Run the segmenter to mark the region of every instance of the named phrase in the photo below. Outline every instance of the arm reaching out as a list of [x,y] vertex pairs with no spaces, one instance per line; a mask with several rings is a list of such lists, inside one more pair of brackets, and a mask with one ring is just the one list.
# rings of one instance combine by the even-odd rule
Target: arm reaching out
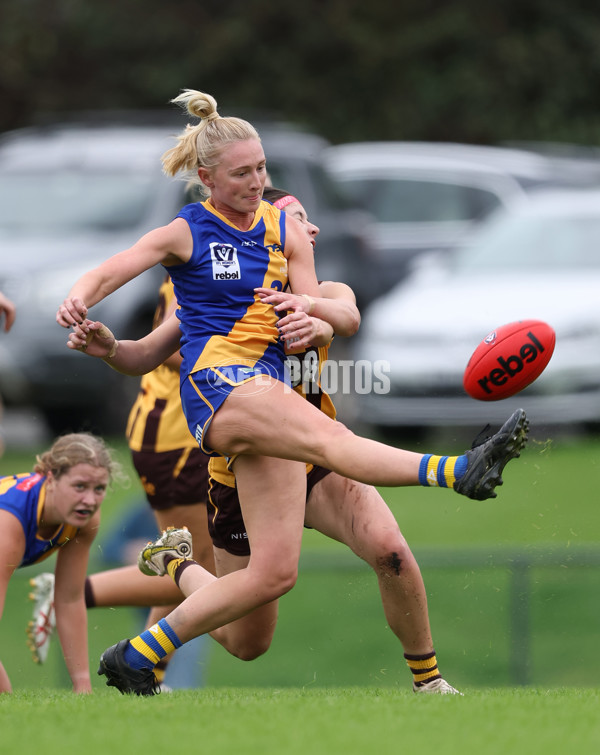
[[76,324],[81,324],[88,314],[88,308],[101,301],[111,293],[156,264],[176,265],[188,261],[192,250],[192,239],[187,222],[178,217],[169,224],[147,233],[131,247],[107,259],[100,265],[84,274],[73,286],[67,297],[59,307],[55,318],[61,326],[68,328]]
[[180,331],[176,315],[172,314],[157,328],[139,340],[117,340],[109,328],[99,321],[84,320],[81,324],[74,324],[67,343],[68,348],[81,351],[88,355],[102,359],[118,372],[133,376],[139,376],[151,371],[161,364],[179,348]]

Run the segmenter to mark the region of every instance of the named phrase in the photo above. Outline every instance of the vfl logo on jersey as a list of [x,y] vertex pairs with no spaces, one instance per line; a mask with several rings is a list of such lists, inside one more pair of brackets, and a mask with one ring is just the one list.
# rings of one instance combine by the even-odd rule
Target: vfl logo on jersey
[[211,257],[213,269],[213,280],[239,280],[241,276],[239,263],[237,255],[238,253],[236,248],[229,244],[214,242],[210,244]]

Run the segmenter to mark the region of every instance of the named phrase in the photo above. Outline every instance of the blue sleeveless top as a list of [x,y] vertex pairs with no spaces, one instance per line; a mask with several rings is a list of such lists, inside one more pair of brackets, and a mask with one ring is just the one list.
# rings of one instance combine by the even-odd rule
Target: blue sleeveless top
[[60,547],[76,536],[79,528],[69,525],[60,525],[51,539],[41,539],[37,533],[44,506],[46,494],[46,477],[36,473],[27,473],[0,477],[0,508],[9,512],[17,518],[23,527],[26,543],[25,553],[19,567],[27,566],[44,560]]
[[182,265],[164,266],[172,279],[179,307],[178,314],[181,329],[182,379],[197,371],[217,366],[244,365],[251,368],[260,363],[273,366],[276,373],[280,374],[285,357],[277,326],[278,316],[271,305],[263,304],[254,292],[255,287],[267,287],[280,291],[288,284],[287,261],[283,253],[285,242],[285,214],[263,200],[257,211],[252,226],[246,231],[239,230],[207,202],[191,204],[184,207],[177,216],[187,220],[193,239],[193,251],[190,259]]

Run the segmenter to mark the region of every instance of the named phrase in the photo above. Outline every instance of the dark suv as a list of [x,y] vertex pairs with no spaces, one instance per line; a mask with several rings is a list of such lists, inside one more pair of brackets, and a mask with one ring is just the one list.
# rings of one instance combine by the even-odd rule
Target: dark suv
[[[17,305],[17,319],[10,333],[0,337],[0,394],[8,406],[33,406],[40,410],[54,432],[85,427],[105,432],[121,431],[138,382],[66,348],[67,332],[55,323],[55,311],[79,276],[113,254],[127,247],[149,229],[168,223],[187,201],[184,181],[164,177],[159,157],[174,143],[173,136],[181,130],[182,122],[156,125],[133,123],[128,119],[104,124],[92,119],[30,128],[5,134],[0,140],[0,289]],[[321,230],[316,260],[318,277],[344,280],[351,284],[366,250],[361,230],[361,216],[346,207],[321,166],[320,155],[327,143],[321,138],[284,125],[258,124],[273,184],[297,195]],[[91,316],[112,325],[120,338],[134,338],[149,330],[163,271],[160,266],[135,279],[92,309]]]

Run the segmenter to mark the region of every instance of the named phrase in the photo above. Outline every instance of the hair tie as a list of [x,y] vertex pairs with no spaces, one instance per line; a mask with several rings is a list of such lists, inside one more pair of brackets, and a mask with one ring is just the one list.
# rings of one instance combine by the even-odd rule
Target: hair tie
[[203,117],[203,120],[205,120],[208,122],[215,120],[220,117],[218,113],[214,111]]
[[295,202],[300,203],[298,199],[292,195],[287,195],[273,202],[273,206],[280,210],[282,210],[288,205]]

